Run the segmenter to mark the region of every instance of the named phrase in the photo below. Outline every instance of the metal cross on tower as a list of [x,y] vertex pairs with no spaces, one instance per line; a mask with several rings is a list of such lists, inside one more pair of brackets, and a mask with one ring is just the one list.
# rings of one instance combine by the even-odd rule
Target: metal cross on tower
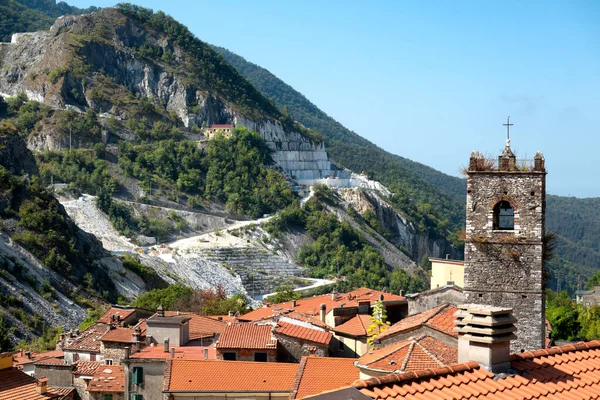
[[514,125],[515,124],[510,123],[510,116],[508,116],[507,119],[507,123],[506,123],[502,125],[507,127],[507,140],[510,140],[510,127]]

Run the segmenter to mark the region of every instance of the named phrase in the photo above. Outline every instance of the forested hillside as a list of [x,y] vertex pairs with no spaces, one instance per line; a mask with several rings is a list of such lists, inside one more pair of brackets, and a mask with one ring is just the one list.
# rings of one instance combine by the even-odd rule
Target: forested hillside
[[70,6],[64,2],[55,3],[55,0],[3,0],[0,4],[0,42],[9,42],[12,34],[20,32],[30,32],[47,29],[54,22],[57,17],[67,14],[73,14],[77,15],[84,14],[98,10],[97,6],[84,9],[80,9],[76,7]]
[[[286,109],[292,118],[311,128],[319,131],[325,136],[329,151],[335,161],[356,171],[369,171],[376,177],[400,194],[396,199],[402,210],[419,218],[425,208],[435,217],[433,227],[441,221],[450,221],[452,227],[464,226],[464,207],[466,188],[466,180],[449,176],[424,165],[387,152],[346,128],[323,112],[300,93],[268,71],[223,48],[214,47],[219,52],[260,90],[280,107]],[[600,268],[600,224],[599,215],[600,199],[579,199],[549,195],[547,199],[547,230],[557,233],[555,257],[549,264],[551,272],[548,287],[556,290],[556,275],[560,276],[562,288],[572,293],[577,289],[579,281],[582,286],[592,274]],[[404,206],[409,198],[416,201],[416,210]],[[424,217],[421,221],[433,222]]]

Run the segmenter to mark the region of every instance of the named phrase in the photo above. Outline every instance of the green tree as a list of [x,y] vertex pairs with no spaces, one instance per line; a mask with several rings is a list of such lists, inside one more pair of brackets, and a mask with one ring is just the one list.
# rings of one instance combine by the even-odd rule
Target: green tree
[[0,353],[11,350],[12,349],[12,345],[9,338],[12,329],[9,325],[8,321],[4,319],[4,317],[0,315]]
[[390,324],[387,320],[387,314],[384,306],[381,300],[377,300],[375,304],[373,305],[372,314],[370,317],[372,324],[367,328],[367,333],[370,334],[367,340],[367,344],[372,348],[375,340],[381,333],[385,332]]
[[276,293],[264,299],[266,301],[270,303],[276,303],[274,304],[286,302],[293,300],[297,300],[301,297],[299,292],[295,291],[293,286],[290,284],[285,284],[276,287],[275,290]]

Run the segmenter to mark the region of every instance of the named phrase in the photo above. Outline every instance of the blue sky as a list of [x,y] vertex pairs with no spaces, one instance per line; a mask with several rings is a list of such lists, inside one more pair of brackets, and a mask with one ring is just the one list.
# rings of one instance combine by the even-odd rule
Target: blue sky
[[[294,0],[278,1],[177,1],[132,1],[146,7],[164,11],[183,23],[202,40],[224,47],[269,70],[304,95],[320,108],[349,128],[389,151],[457,176],[472,150],[480,150],[485,154],[498,155],[504,144],[506,130],[502,125],[509,114],[514,125],[511,136],[513,149],[519,156],[532,158],[537,149],[544,152],[548,169],[548,192],[565,196],[600,197],[600,1],[392,1],[386,2]],[[114,1],[94,0],[67,1],[79,7],[113,5]]]

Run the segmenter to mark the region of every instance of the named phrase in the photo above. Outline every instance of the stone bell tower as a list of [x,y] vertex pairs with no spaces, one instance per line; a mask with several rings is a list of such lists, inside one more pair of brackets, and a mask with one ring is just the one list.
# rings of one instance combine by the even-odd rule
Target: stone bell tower
[[484,158],[480,152],[471,153],[467,176],[466,235],[465,251],[464,290],[467,303],[482,304],[514,308],[513,314],[517,319],[517,339],[511,342],[511,352],[517,352],[545,348],[545,323],[544,262],[545,208],[546,202],[545,185],[546,175],[544,155],[538,151],[533,161],[518,162],[510,147],[510,139],[507,139],[505,148],[497,161]]

